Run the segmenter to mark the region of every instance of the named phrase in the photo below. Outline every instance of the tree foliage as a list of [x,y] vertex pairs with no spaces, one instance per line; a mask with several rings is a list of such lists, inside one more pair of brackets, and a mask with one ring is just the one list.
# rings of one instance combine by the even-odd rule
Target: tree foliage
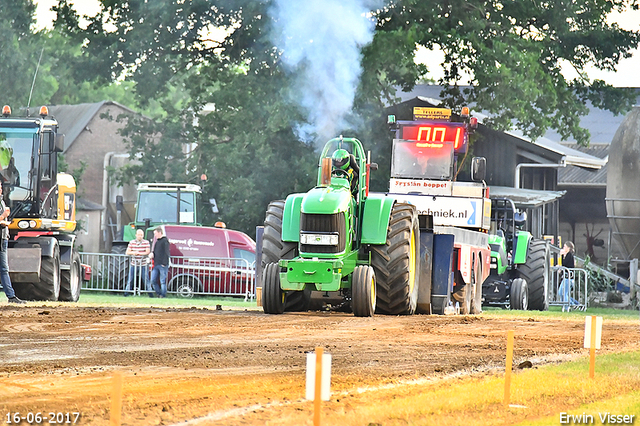
[[[240,0],[179,2],[174,0],[101,0],[102,10],[83,31],[63,0],[56,25],[83,47],[82,55],[73,59],[82,66],[82,71],[105,81],[132,81],[139,106],[165,111],[156,122],[127,130],[132,155],[141,163],[121,172],[121,178],[161,180],[168,177],[196,182],[201,173],[206,173],[205,197],[216,198],[222,211],[219,217],[233,227],[252,233],[255,225],[261,222],[267,202],[296,191],[306,191],[315,181],[317,159],[312,142],[300,140],[295,130],[309,121],[307,112],[296,104],[300,94],[292,90],[305,68],[292,69],[283,65],[281,46],[275,46],[270,33],[279,23],[272,13],[273,1]],[[613,10],[637,6],[637,0],[514,0],[497,2],[456,0],[429,2],[418,0],[395,0],[371,11],[370,18],[375,20],[375,37],[362,51],[362,71],[349,125],[341,132],[361,138],[381,164],[381,171],[374,175],[373,187],[383,191],[387,185],[390,137],[384,126],[384,109],[395,101],[395,88],[408,90],[436,64],[419,65],[414,62],[415,46],[440,47],[444,52],[444,104],[453,107],[468,103],[491,114],[490,124],[500,130],[517,126],[534,139],[552,127],[564,137],[572,137],[586,145],[589,134],[579,126],[580,117],[586,113],[586,102],[618,113],[630,108],[633,94],[587,78],[584,70],[589,66],[611,70],[639,44],[638,31],[624,31],[604,18]],[[580,78],[568,82],[560,71],[568,65],[578,71]],[[471,76],[471,87],[460,88],[464,76]],[[216,27],[225,30],[222,36],[214,37]],[[184,146],[196,147],[186,152]]]
[[[396,2],[380,13],[381,31],[413,30],[411,37],[416,39],[417,44],[431,48],[438,45],[445,54],[444,66],[445,74],[441,83],[448,87],[444,92],[446,105],[474,104],[491,115],[489,124],[500,130],[510,129],[514,124],[534,139],[543,135],[548,128],[556,128],[564,139],[573,136],[580,144],[588,144],[589,132],[579,127],[579,117],[587,113],[586,102],[591,101],[595,106],[620,113],[629,109],[635,99],[633,91],[612,88],[601,81],[590,81],[586,74],[586,68],[591,65],[603,70],[614,70],[619,60],[629,56],[640,40],[640,32],[623,30],[615,24],[607,24],[606,17],[610,12],[622,10],[626,7],[638,8],[637,0],[557,0],[553,1],[517,0],[495,2],[456,0],[433,2],[412,0]],[[580,77],[568,82],[561,72],[561,67],[575,68]],[[462,90],[457,85],[465,75],[471,77],[472,87]]]
[[82,43],[86,40],[79,25],[79,17],[72,7],[64,1],[54,7],[59,17],[54,27],[37,30],[35,24],[35,6],[32,0],[0,0],[0,30],[4,36],[0,39],[0,75],[2,75],[2,103],[13,106],[15,114],[23,112],[22,107],[50,104],[73,104],[87,102],[95,102],[107,99],[114,100],[131,107],[136,107],[136,101],[133,96],[133,82],[113,82],[108,79],[100,79],[85,66],[90,60],[84,56]]

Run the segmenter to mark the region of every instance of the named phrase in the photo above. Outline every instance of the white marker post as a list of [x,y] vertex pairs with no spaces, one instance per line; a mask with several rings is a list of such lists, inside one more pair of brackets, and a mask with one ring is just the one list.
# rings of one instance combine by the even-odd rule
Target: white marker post
[[589,375],[592,380],[595,376],[595,350],[601,348],[601,339],[603,319],[602,317],[590,316],[592,317],[585,317],[585,324],[584,347],[590,349],[590,364]]
[[330,386],[331,364],[331,355],[323,353],[323,347],[317,347],[314,353],[308,351],[307,355],[306,384],[306,400],[314,400],[314,426],[320,426],[320,420],[321,400],[330,401]]

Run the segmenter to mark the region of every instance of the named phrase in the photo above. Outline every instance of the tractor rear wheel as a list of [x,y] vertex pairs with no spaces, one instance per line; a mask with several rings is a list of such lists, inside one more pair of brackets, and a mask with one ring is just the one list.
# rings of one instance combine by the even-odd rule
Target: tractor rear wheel
[[370,266],[357,266],[354,271],[352,277],[352,296],[351,307],[353,312],[356,317],[372,317],[374,314],[376,306],[376,283],[374,269]]
[[264,312],[270,314],[283,314],[285,305],[284,297],[284,293],[281,289],[280,284],[280,277],[279,279],[280,268],[277,263],[268,263],[263,270],[263,299],[262,303]]
[[292,259],[298,255],[298,245],[294,242],[286,242],[282,241],[282,227],[283,213],[285,204],[285,200],[275,200],[269,204],[265,215],[263,241],[262,246],[262,265],[264,266],[269,263],[275,263],[282,259]]
[[512,310],[527,310],[528,306],[528,288],[526,280],[521,278],[517,278],[513,280],[511,285],[510,296],[510,305]]
[[526,263],[519,266],[518,271],[518,275],[526,281],[528,286],[528,310],[548,310],[547,280],[549,268],[549,250],[546,242],[542,240],[531,240],[527,256]]
[[114,244],[112,246],[111,253],[115,256],[110,256],[107,263],[108,271],[107,273],[110,290],[125,290],[128,278],[128,273],[130,268],[129,257],[125,255],[126,253],[127,245],[123,244]]
[[52,256],[41,256],[40,282],[36,283],[24,283],[23,285],[17,286],[16,295],[20,298],[24,300],[53,301],[57,301],[60,294],[60,257],[58,247],[56,243]]
[[81,265],[80,256],[77,251],[74,251],[71,264],[69,270],[61,271],[61,278],[59,298],[60,301],[73,302],[77,302],[79,299],[81,287],[82,266]]
[[[284,242],[281,237],[282,233],[282,225],[283,213],[285,204],[284,200],[271,201],[267,209],[264,224],[264,229],[262,249],[262,263],[263,267],[269,263],[276,263],[281,259],[292,259],[298,255],[298,244],[294,242]],[[284,310],[289,312],[300,311],[308,311],[311,298],[311,290],[303,290],[301,291],[289,291],[285,293],[285,305]]]
[[391,315],[410,315],[414,313],[417,305],[419,281],[419,259],[420,253],[418,215],[413,205],[401,203],[396,203],[392,209],[387,234],[386,245],[371,245],[371,259],[375,274],[378,312]]

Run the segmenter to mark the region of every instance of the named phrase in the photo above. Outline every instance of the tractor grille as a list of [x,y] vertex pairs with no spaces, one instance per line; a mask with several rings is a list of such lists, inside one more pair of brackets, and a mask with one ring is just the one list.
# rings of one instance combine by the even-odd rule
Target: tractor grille
[[318,245],[300,244],[300,251],[307,253],[340,253],[344,251],[346,246],[346,225],[344,213],[330,214],[309,214],[301,213],[301,219],[300,228],[302,232],[325,233],[338,233],[339,237],[339,242],[337,246],[323,245]]

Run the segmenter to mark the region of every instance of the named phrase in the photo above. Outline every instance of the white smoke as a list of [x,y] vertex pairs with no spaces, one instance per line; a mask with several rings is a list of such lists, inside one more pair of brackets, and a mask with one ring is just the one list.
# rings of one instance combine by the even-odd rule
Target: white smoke
[[352,109],[355,93],[361,72],[361,49],[372,41],[375,29],[375,23],[371,16],[374,5],[372,0],[275,0],[271,13],[275,23],[272,35],[274,43],[282,52],[282,60],[291,70],[300,72],[294,93],[299,104],[307,111],[309,124],[298,128],[299,135],[304,141],[316,136],[322,141],[337,136],[335,133],[348,126],[347,117]]

